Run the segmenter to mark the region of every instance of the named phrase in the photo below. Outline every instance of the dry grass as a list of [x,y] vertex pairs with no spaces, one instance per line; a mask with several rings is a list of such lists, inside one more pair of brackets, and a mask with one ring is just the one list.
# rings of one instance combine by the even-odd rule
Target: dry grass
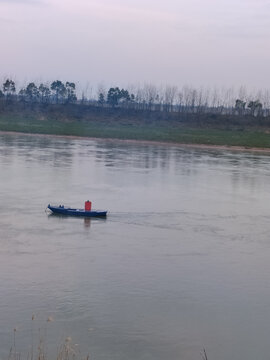
[[202,354],[201,352],[202,358],[204,360],[208,360],[207,354],[205,349],[204,348]]
[[[33,326],[32,329],[32,344],[30,352],[28,353],[26,357],[21,356],[21,354],[18,350],[16,344],[17,328],[13,328],[13,343],[9,353],[8,360],[51,360],[51,357],[48,356],[48,350],[46,342],[46,330],[43,336],[39,328],[39,338],[36,345],[33,341]],[[89,354],[86,356],[82,356],[78,347],[72,340],[72,338],[68,336],[63,342],[63,343],[59,345],[56,354],[52,357],[58,360],[90,360]],[[209,360],[205,349],[202,350],[201,355],[202,360]],[[55,320],[51,316],[47,318],[47,322],[51,322]],[[35,314],[32,317],[32,324],[35,319]]]
[[[17,332],[18,332],[17,328],[13,328],[13,343],[9,353],[8,360],[51,360],[48,354],[48,347],[46,341],[46,336],[47,330],[45,326],[44,335],[40,328],[38,331],[38,339],[36,344],[34,344],[34,336],[33,331],[34,327],[33,325],[31,330],[32,338],[32,343],[31,348],[28,354],[24,357],[21,353],[16,344]],[[83,357],[78,347],[72,340],[72,338],[68,336],[58,347],[56,353],[53,357],[57,360],[89,360],[89,355]],[[51,316],[47,318],[47,322],[52,322],[53,318]],[[35,314],[32,317],[32,325],[35,319]]]

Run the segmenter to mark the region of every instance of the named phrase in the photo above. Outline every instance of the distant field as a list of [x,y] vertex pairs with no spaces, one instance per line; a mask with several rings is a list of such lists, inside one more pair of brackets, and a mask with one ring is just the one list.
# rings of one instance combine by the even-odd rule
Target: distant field
[[108,112],[88,111],[82,115],[75,112],[75,113],[57,111],[43,112],[33,111],[24,111],[18,112],[12,111],[0,113],[0,131],[12,131],[26,133],[69,135],[87,137],[143,140],[181,143],[188,144],[221,145],[266,148],[270,148],[270,136],[266,120],[262,124],[254,119],[252,124],[249,120],[242,124],[234,123],[232,119],[227,119],[220,121],[216,119],[210,121],[206,118],[195,121],[194,116],[190,119],[181,120],[170,117],[168,119],[156,117],[152,113],[150,117],[143,114],[132,114],[117,112]]

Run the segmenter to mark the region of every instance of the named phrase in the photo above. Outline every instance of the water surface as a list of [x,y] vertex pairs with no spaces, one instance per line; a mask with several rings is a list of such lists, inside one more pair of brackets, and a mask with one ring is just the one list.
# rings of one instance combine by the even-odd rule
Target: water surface
[[[89,140],[2,134],[0,140],[0,359],[6,359],[13,341],[13,328],[17,326],[16,347],[25,358],[40,328],[48,346],[48,352],[53,351],[69,335],[78,343],[82,354],[90,353],[92,359],[110,360],[165,359],[201,359],[200,351],[206,347],[209,359],[269,359],[270,307],[270,157],[266,154],[184,148],[172,146]],[[51,216],[44,211],[48,203],[53,203],[81,207],[87,199],[92,200],[94,208],[110,210],[107,219],[66,218]],[[50,315],[54,322],[45,321]]]

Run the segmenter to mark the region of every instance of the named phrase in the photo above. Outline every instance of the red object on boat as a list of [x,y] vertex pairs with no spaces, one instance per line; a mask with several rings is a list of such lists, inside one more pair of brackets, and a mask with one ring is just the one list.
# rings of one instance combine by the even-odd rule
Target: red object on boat
[[85,202],[85,211],[91,211],[91,206],[92,204],[89,200]]

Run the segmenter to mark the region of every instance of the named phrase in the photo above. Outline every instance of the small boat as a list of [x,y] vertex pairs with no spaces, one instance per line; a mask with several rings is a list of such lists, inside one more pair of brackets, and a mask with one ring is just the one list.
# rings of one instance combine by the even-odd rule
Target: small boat
[[79,209],[67,207],[63,206],[65,205],[53,206],[49,204],[47,208],[53,212],[55,214],[67,215],[72,216],[92,217],[106,217],[108,211],[92,210]]

